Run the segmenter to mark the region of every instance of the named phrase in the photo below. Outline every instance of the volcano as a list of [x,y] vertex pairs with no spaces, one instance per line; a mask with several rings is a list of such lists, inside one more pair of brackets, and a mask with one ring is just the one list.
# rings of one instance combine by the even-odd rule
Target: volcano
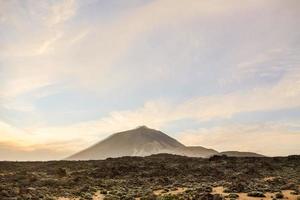
[[[160,131],[146,127],[147,126],[140,126],[138,128],[126,131],[116,133],[90,147],[79,152],[67,158],[67,160],[96,160],[105,159],[110,157],[137,156],[148,156],[154,154],[166,153],[186,156],[193,157],[208,157],[219,154],[226,155],[226,152],[219,152],[213,149],[209,149],[201,146],[195,146],[191,147],[183,145],[175,139]],[[252,156],[256,157],[261,155],[255,153],[247,152],[246,156]],[[243,156],[243,152],[239,152],[238,156]],[[234,155],[232,152],[229,154]]]

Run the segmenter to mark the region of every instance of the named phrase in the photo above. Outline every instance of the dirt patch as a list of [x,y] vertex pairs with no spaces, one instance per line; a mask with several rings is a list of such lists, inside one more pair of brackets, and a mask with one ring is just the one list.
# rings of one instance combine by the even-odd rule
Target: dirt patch
[[[250,197],[246,194],[248,193],[234,193],[237,194],[240,196],[236,199],[243,200],[259,200],[257,199],[271,200],[275,197],[276,193],[273,193],[267,192],[263,194],[267,197]],[[297,200],[298,197],[300,197],[300,195],[292,195],[293,190],[283,190],[281,191],[283,195],[283,199],[296,200]],[[214,187],[213,190],[212,194],[219,194],[223,196],[224,197],[230,194],[224,192],[224,187],[222,186],[217,186],[219,187]]]
[[162,195],[175,195],[180,194],[187,190],[187,188],[182,188],[178,187],[180,188],[175,188],[167,191],[162,189],[161,190],[157,190],[153,191],[154,194],[159,196]]
[[[93,197],[93,200],[103,200],[105,196],[98,191],[98,192],[95,193]],[[64,197],[60,197],[56,199],[59,200],[79,200],[79,198],[70,198]]]

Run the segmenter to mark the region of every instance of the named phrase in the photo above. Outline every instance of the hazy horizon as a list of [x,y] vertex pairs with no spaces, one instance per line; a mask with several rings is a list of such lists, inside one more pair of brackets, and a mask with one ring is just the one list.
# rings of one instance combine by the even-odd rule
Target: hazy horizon
[[233,0],[189,0],[185,1],[169,0],[119,0],[115,1],[93,0],[53,0],[46,1],[14,0],[8,1],[0,0],[0,160],[51,160],[62,159],[95,143],[116,132],[127,130],[143,125],[162,131],[188,146],[201,146],[222,151],[249,151],[271,156],[283,156],[300,153],[300,1],[296,0],[247,0],[243,1]]

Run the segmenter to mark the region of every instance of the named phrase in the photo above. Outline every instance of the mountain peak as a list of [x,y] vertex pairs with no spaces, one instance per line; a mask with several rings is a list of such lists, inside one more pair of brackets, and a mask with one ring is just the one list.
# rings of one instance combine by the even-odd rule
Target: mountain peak
[[140,126],[139,126],[135,129],[151,129],[147,127],[148,126],[142,125]]

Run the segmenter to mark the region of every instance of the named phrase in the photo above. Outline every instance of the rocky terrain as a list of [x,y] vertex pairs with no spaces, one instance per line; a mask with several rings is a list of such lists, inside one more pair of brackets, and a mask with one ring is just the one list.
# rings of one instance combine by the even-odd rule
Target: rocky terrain
[[276,157],[240,157],[214,156],[210,158],[195,158],[166,154],[159,154],[146,157],[132,157],[110,158],[105,160],[89,161],[60,161],[38,162],[0,162],[0,200],[55,199],[120,199],[129,200],[134,199],[147,200],[162,200],[183,199],[198,200],[241,199],[284,199],[299,200],[300,172],[300,156]]

